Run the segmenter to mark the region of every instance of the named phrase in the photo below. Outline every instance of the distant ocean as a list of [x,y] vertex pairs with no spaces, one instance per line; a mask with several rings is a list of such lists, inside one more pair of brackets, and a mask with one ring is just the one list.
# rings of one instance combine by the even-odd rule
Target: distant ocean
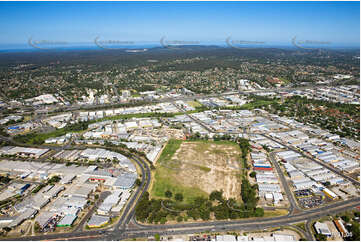
[[[8,52],[27,52],[48,51],[54,50],[59,51],[80,50],[101,50],[103,49],[99,47],[94,44],[87,43],[85,44],[73,44],[65,45],[53,46],[49,46],[43,47],[43,49],[38,48],[34,48],[34,47],[27,44],[9,44],[1,45],[0,43],[0,51],[1,53]],[[148,49],[157,47],[161,47],[161,45],[159,44],[150,44],[146,45],[125,45],[119,46],[113,45],[112,48],[117,49],[125,49],[123,50],[132,49]]]
[[[145,43],[126,45],[113,45],[102,48],[98,46],[93,43],[73,43],[75,44],[61,45],[57,46],[55,45],[46,47],[46,49],[35,48],[27,44],[0,44],[0,53],[23,52],[51,51],[63,51],[86,50],[103,50],[105,49],[110,50],[114,49],[115,50],[123,49],[121,50],[130,50],[160,48],[164,47],[159,43],[143,44]],[[289,49],[293,49],[298,48],[290,43],[266,43],[262,44],[247,44],[237,45],[237,47],[244,48],[274,48]],[[312,48],[333,49],[349,49],[347,50],[355,49],[359,49],[359,45],[350,45],[336,44],[317,46],[312,46]],[[198,44],[193,45],[195,46],[207,46],[230,47],[224,42],[201,42]]]

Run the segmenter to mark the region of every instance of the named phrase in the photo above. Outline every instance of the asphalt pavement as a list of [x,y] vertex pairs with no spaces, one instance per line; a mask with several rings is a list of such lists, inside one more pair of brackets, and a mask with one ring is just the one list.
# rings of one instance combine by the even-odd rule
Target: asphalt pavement
[[299,207],[297,202],[293,195],[292,191],[290,189],[288,184],[280,167],[277,161],[274,156],[275,155],[272,151],[270,154],[271,163],[272,162],[276,168],[278,175],[281,181],[283,187],[286,193],[288,200],[290,204],[290,209],[289,207],[290,214],[292,214],[296,212],[302,211],[303,210]]

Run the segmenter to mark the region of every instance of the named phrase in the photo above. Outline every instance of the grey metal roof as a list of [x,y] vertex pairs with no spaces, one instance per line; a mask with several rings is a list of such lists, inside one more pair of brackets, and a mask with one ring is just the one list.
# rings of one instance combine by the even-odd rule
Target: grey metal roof
[[58,223],[58,225],[71,225],[77,217],[77,216],[72,214],[68,214],[64,216]]
[[120,175],[119,175],[113,185],[113,186],[118,187],[127,188],[131,188],[133,185],[137,177],[137,174],[133,173],[125,173]]
[[94,214],[88,222],[87,225],[88,223],[88,225],[99,226],[109,221],[109,217],[105,216],[102,216]]

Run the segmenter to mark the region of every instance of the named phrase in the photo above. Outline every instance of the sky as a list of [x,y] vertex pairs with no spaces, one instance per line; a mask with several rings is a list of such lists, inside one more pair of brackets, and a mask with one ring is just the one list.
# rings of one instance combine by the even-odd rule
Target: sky
[[231,36],[232,40],[255,41],[262,41],[270,43],[290,43],[292,38],[296,36],[298,40],[324,41],[346,45],[359,45],[360,39],[360,2],[213,2],[15,2],[0,2],[0,44],[26,44],[30,37],[34,40],[73,43],[77,42],[92,43],[97,36],[102,40],[137,41],[158,41],[163,37],[170,41],[175,40],[179,41],[224,42],[226,38]]

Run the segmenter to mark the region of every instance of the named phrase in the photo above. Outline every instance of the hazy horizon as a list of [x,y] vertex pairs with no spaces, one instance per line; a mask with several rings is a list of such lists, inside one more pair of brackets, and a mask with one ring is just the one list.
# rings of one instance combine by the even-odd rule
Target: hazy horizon
[[292,45],[292,40],[296,35],[298,40],[320,43],[327,42],[329,46],[358,47],[360,42],[360,2],[209,2],[85,2],[0,2],[0,50],[5,46],[16,45],[28,45],[29,40],[41,42],[64,42],[76,44],[83,43],[94,45],[94,39],[98,38],[106,42],[149,41],[159,44],[159,40],[163,37],[170,41],[194,41],[224,44],[227,38],[231,37],[234,41],[246,41],[263,42],[267,45],[273,44]]

